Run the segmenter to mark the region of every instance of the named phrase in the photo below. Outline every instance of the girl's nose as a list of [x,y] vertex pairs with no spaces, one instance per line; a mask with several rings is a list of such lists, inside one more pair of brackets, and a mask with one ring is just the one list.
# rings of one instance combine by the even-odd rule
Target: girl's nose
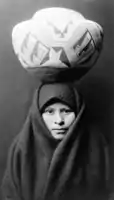
[[64,124],[64,120],[61,114],[60,113],[56,113],[55,120],[55,124],[63,125]]

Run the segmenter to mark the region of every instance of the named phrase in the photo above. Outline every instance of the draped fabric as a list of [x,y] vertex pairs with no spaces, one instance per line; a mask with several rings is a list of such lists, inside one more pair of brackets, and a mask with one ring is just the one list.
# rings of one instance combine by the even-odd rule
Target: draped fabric
[[20,133],[17,135],[12,144],[9,152],[7,166],[2,185],[3,200],[9,199],[12,200],[80,200],[102,200],[108,200],[108,193],[106,188],[106,184],[108,173],[108,162],[107,145],[106,141],[104,137],[101,133],[95,131],[91,132],[87,121],[85,117],[85,105],[83,101],[82,102],[76,118],[74,122],[63,139],[63,140],[58,142],[53,138],[45,125],[38,108],[37,103],[39,88],[36,92],[34,97],[33,102],[24,125]]

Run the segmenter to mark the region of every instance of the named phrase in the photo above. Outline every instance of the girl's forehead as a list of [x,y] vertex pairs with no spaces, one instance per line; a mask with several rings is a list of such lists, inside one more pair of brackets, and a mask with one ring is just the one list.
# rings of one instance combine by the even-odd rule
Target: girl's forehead
[[55,102],[57,103],[53,103],[47,106],[46,109],[49,108],[53,108],[57,109],[58,107],[58,109],[65,108],[71,108],[69,106],[65,104],[60,102]]

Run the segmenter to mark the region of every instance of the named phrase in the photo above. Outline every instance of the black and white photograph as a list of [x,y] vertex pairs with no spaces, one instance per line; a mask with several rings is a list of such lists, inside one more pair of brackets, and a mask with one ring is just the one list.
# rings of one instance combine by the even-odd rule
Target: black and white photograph
[[0,200],[114,200],[114,54],[114,0],[20,0],[0,0]]

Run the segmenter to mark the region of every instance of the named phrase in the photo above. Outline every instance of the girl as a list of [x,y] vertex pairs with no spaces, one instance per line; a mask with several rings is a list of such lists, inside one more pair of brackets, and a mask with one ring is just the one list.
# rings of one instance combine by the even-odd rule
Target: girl
[[[89,200],[98,199],[107,199],[106,192],[104,189],[106,185],[106,157],[105,146],[106,144],[103,135],[96,132],[90,132],[87,121],[84,117],[85,104],[73,84],[64,83],[57,83],[53,84],[45,84],[39,87],[35,93],[34,100],[26,121],[22,130],[16,138],[11,146],[8,161],[7,168],[3,183],[4,199],[21,200],[41,200],[39,199],[48,200],[57,200],[76,199],[80,200],[91,199]],[[101,193],[102,189],[104,193]]]

